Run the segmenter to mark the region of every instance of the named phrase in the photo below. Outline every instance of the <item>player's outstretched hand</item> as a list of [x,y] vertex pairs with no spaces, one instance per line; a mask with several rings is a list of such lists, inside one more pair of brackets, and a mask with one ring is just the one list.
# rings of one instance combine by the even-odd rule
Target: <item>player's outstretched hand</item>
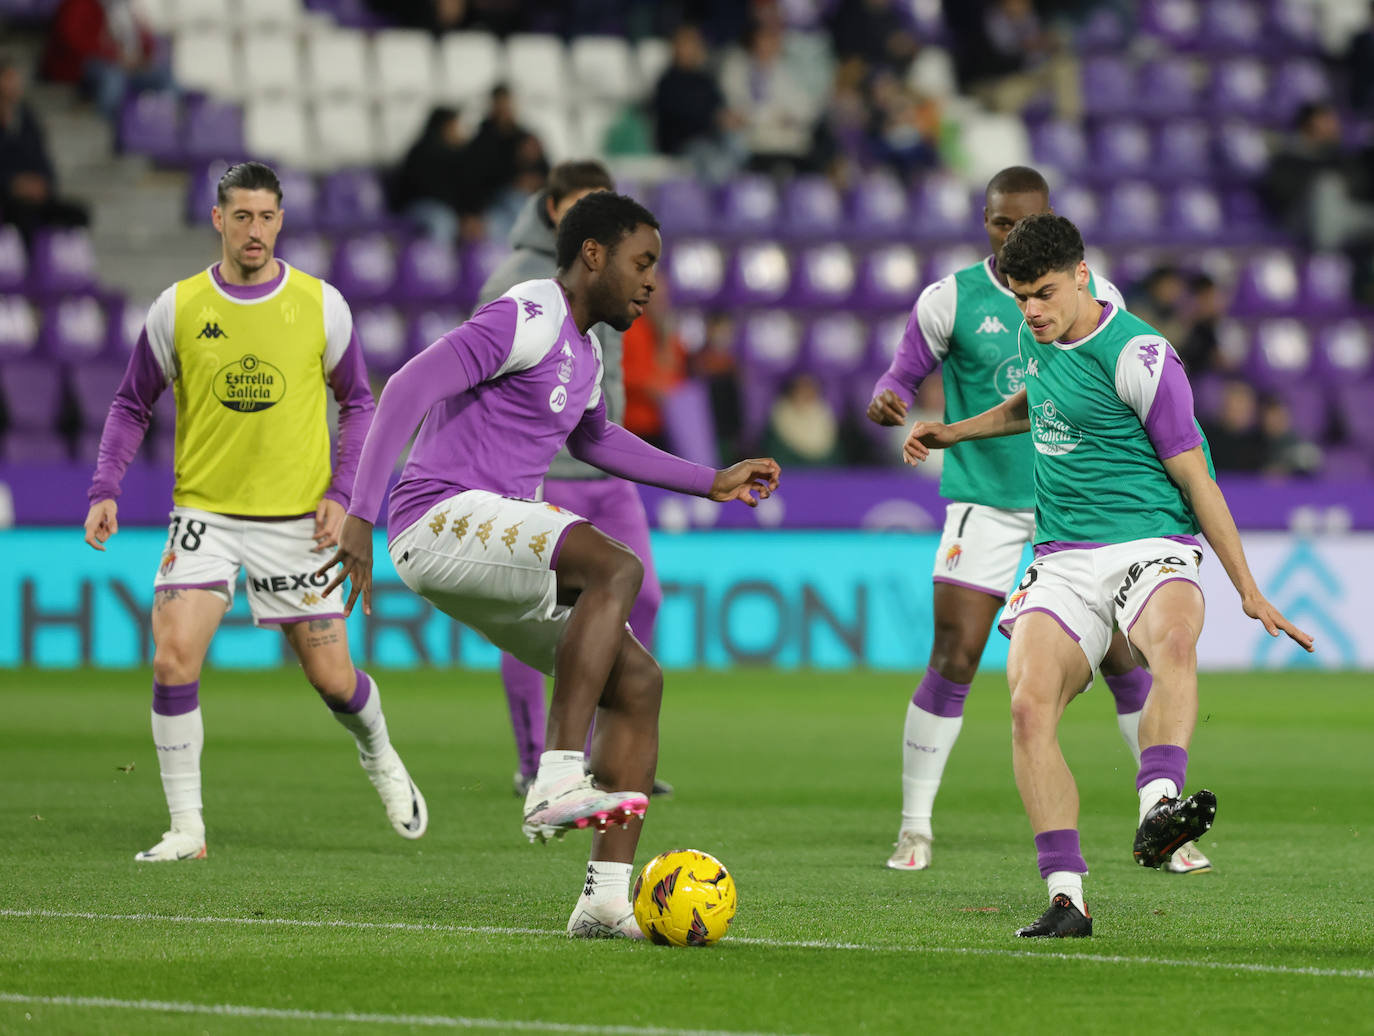
[[341,569],[324,589],[322,595],[327,596],[347,579],[350,583],[350,591],[345,607],[345,615],[349,615],[361,594],[364,614],[371,615],[372,562],[372,523],[349,514],[344,520],[338,538],[338,549],[334,556],[317,570],[316,574],[326,574],[336,565],[342,565]]
[[84,525],[85,541],[95,549],[105,551],[104,543],[118,532],[116,500],[107,499],[96,502],[90,506]]
[[1242,599],[1242,606],[1247,616],[1259,620],[1271,637],[1276,637],[1282,632],[1309,653],[1314,651],[1314,638],[1291,623],[1263,596],[1257,593]]
[[869,420],[881,426],[895,427],[904,424],[908,408],[906,403],[891,389],[886,389],[871,400],[868,406],[866,415]]
[[338,545],[340,532],[346,513],[342,504],[330,498],[322,498],[314,515],[315,525],[313,536],[316,545],[313,550],[318,552]]
[[903,446],[903,458],[907,464],[915,466],[928,458],[931,449],[944,449],[955,445],[957,441],[951,430],[951,426],[937,422],[926,422],[918,421],[913,426]]
[[717,471],[708,498],[718,502],[738,500],[751,507],[756,507],[759,500],[766,499],[777,489],[779,483],[780,467],[773,458],[745,459],[728,468]]

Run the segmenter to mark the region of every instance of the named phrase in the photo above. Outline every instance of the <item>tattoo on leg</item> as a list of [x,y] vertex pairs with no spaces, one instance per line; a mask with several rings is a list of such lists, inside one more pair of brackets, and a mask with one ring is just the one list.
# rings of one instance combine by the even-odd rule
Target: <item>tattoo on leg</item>
[[154,607],[159,608],[165,604],[175,600],[180,599],[183,595],[183,591],[177,588],[158,589],[155,593],[155,602]]
[[343,637],[342,632],[336,627],[336,619],[316,619],[306,622],[306,634],[303,640],[304,646],[310,649],[315,649],[342,642]]

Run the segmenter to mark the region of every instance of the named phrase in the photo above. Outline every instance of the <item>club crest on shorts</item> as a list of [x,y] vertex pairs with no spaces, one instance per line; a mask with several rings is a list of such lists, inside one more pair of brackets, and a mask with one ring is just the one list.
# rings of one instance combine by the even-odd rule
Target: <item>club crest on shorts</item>
[[1006,606],[1007,611],[1014,611],[1022,605],[1028,593],[1028,590],[1017,590],[1008,600]]
[[163,577],[168,576],[172,570],[177,559],[177,553],[173,550],[169,549],[162,554],[159,571]]
[[956,568],[961,558],[963,551],[961,544],[956,542],[950,546],[946,554],[945,561],[947,570],[952,570]]

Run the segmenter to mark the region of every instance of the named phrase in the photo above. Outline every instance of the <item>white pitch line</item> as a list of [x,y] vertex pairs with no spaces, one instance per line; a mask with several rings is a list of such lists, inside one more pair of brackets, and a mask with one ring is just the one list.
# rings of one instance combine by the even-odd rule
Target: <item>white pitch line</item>
[[[1374,980],[1374,969],[1340,969],[1201,960],[1187,960],[1140,956],[929,945],[886,945],[817,940],[778,940],[731,936],[730,944],[776,948],[882,953],[938,954],[1026,959],[1048,958],[1066,961],[1208,969],[1251,973]],[[564,936],[563,930],[492,926],[474,926],[411,922],[371,922],[339,919],[323,920],[281,918],[165,915],[145,913],[119,914],[0,908],[0,918],[43,918],[122,922],[291,927],[360,930],[383,930],[487,935]]]
[[0,1003],[85,1008],[101,1008],[166,1013],[311,1022],[325,1022],[416,1027],[586,1034],[590,1036],[779,1036],[769,1034],[715,1030],[667,1028],[654,1026],[602,1025],[437,1015],[404,1015],[373,1013],[316,1011],[235,1004],[207,1004],[143,999],[131,1000],[101,997],[55,996],[32,995],[0,991]]

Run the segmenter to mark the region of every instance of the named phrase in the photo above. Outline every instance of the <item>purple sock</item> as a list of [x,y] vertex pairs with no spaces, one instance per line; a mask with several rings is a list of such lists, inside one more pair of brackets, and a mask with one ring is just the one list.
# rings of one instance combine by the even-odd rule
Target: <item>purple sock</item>
[[1185,785],[1188,754],[1186,749],[1176,745],[1166,744],[1152,746],[1142,749],[1140,766],[1137,778],[1137,791],[1153,780],[1160,779],[1172,780],[1181,793]]
[[153,691],[152,712],[165,716],[176,716],[188,713],[198,708],[198,680],[178,685],[165,685],[154,680]]
[[1105,676],[1105,681],[1114,697],[1118,715],[1128,714],[1140,711],[1143,707],[1152,685],[1152,675],[1141,666],[1123,674]]
[[366,704],[371,694],[371,680],[363,670],[355,668],[355,690],[349,701],[343,705],[330,698],[324,697],[325,702],[331,710],[337,713],[355,714],[361,711]]
[[502,654],[500,667],[502,680],[507,699],[521,771],[524,776],[531,776],[537,772],[544,747],[545,717],[545,675],[508,654]]
[[925,673],[912,698],[912,703],[919,708],[936,716],[949,718],[962,716],[970,685],[957,683],[947,679],[932,668],[928,668]]
[[1055,871],[1064,871],[1082,874],[1088,873],[1088,869],[1080,849],[1079,832],[1075,829],[1060,829],[1040,833],[1034,836],[1041,878],[1046,878]]

